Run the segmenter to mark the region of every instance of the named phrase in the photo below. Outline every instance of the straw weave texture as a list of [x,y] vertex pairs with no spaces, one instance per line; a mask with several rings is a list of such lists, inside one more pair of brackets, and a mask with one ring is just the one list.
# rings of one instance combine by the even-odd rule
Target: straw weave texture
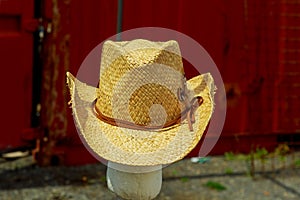
[[104,44],[102,55],[99,92],[96,107],[106,116],[132,122],[141,125],[157,124],[164,120],[159,118],[155,121],[150,119],[149,114],[150,109],[153,104],[163,105],[167,116],[166,122],[170,121],[180,114],[181,109],[184,105],[180,103],[175,95],[178,89],[183,87],[181,80],[183,76],[182,60],[180,54],[179,48],[177,43],[173,41],[162,43],[158,43],[142,40],[135,40],[132,42],[113,42],[109,41]]

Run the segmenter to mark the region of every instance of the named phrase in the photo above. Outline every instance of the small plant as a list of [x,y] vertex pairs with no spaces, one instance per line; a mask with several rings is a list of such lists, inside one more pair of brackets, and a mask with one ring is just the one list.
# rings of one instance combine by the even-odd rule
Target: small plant
[[280,156],[281,161],[282,160],[285,160],[285,157],[286,155],[290,150],[288,145],[284,143],[285,144],[279,144],[277,148],[275,149],[274,153],[279,156]]
[[300,167],[300,159],[296,160],[295,159],[294,165],[295,163],[295,167]]
[[226,168],[225,170],[225,174],[229,174],[227,175],[233,174],[233,170],[230,168]]
[[235,160],[236,157],[234,153],[232,152],[225,152],[224,155],[226,160],[230,161]]
[[177,170],[173,170],[172,173],[172,175],[176,176],[177,174],[178,176],[178,171]]
[[189,178],[187,177],[182,177],[180,180],[183,182],[185,182],[189,181]]
[[265,165],[266,159],[269,153],[265,148],[257,148],[256,150],[255,157],[259,159],[260,159],[262,166],[261,170],[262,170],[263,173],[265,170]]
[[255,172],[255,154],[253,150],[251,150],[249,160],[250,158],[250,163],[249,167],[250,165],[249,170],[250,175],[254,180],[255,176],[254,178]]
[[236,157],[237,160],[243,160],[241,161],[245,160],[248,160],[249,159],[249,155],[243,154],[237,154]]
[[100,177],[100,180],[102,183],[106,183],[107,181],[107,179],[105,175],[104,175]]
[[277,148],[275,149],[274,154],[278,156],[279,156],[279,158],[282,163],[282,167],[285,168],[286,156],[289,152],[290,151],[289,146],[285,143],[283,144],[279,144]]
[[224,154],[225,160],[229,161],[238,160],[247,160],[248,157],[249,156],[241,153],[236,154],[232,152],[225,152]]
[[227,190],[226,189],[226,187],[221,184],[222,183],[211,181],[209,181],[205,183],[204,186],[209,188],[212,189],[219,191]]
[[268,151],[264,148],[257,148],[256,150],[255,157],[259,159],[265,159],[268,154]]

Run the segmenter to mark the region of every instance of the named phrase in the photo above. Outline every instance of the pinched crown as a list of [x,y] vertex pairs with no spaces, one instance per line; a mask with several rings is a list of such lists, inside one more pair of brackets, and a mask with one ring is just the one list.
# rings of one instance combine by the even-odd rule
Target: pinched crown
[[118,119],[144,126],[153,125],[162,125],[177,118],[185,106],[183,102],[178,99],[178,91],[184,89],[184,72],[180,50],[177,42],[172,40],[165,42],[155,42],[139,39],[131,41],[121,42],[106,41],[103,46],[102,52],[100,74],[99,88],[97,96],[96,108],[105,116],[111,118]]

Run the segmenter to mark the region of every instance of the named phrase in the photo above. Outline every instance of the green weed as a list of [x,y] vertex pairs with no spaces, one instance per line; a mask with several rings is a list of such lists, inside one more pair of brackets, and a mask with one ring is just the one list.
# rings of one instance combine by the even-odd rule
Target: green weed
[[225,170],[225,174],[229,174],[227,175],[233,174],[233,170],[230,168],[226,168]]
[[209,188],[212,189],[219,191],[227,190],[226,189],[226,187],[221,184],[222,183],[211,181],[209,181],[205,183],[204,186]]
[[300,167],[300,159],[296,160],[295,159],[294,165],[295,163],[295,167]]

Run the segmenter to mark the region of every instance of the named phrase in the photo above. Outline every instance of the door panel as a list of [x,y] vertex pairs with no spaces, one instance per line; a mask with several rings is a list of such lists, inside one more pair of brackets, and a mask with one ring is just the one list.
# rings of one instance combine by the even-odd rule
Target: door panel
[[33,36],[28,27],[33,17],[33,0],[7,0],[5,1],[0,1],[0,63],[1,67],[0,88],[1,93],[0,102],[2,114],[1,120],[0,147],[0,151],[11,149],[24,145],[22,138],[22,132],[26,129],[30,128],[31,99],[32,93],[32,76],[33,44]]

